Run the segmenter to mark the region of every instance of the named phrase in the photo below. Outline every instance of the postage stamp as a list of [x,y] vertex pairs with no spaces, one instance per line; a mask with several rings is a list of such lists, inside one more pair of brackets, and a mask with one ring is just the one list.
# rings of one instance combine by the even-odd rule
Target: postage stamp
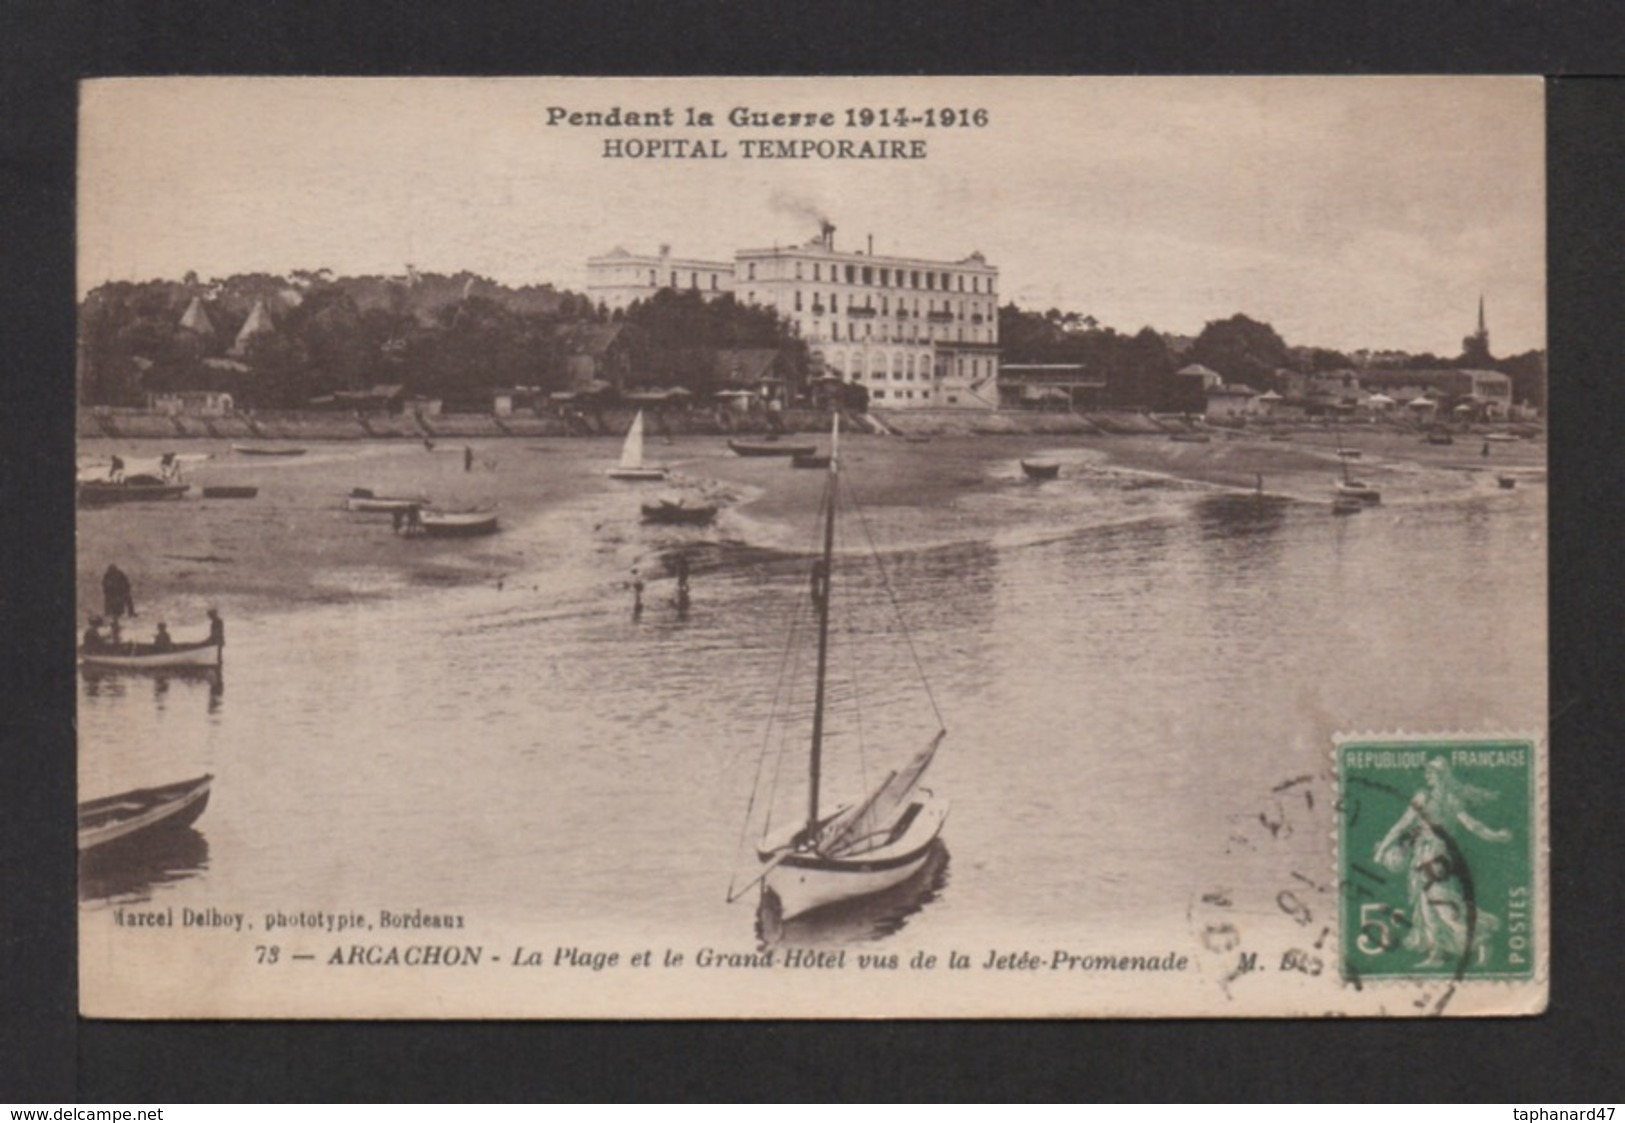
[[1528,980],[1544,952],[1538,937],[1538,793],[1535,743],[1528,738],[1437,737],[1341,739],[1336,749],[1340,804],[1338,819],[1341,892],[1341,948],[1346,979]]

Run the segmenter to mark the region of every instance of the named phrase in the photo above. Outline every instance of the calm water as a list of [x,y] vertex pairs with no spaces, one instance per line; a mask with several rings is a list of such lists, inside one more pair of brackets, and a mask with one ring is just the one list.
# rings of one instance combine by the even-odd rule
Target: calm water
[[[1080,469],[1054,484],[989,487],[945,509],[866,512],[886,564],[949,731],[930,784],[954,803],[937,860],[878,920],[859,919],[855,939],[895,930],[942,945],[965,933],[1073,932],[1101,921],[1168,923],[1210,879],[1239,875],[1221,846],[1233,821],[1283,779],[1324,768],[1333,729],[1540,728],[1545,710],[1545,487],[1445,489],[1339,520],[1321,503],[1263,501]],[[704,536],[648,530],[624,519],[625,492],[593,496],[508,531],[548,568],[477,588],[407,591],[367,603],[232,620],[224,680],[122,676],[80,680],[81,777],[85,797],[210,771],[217,777],[212,804],[195,829],[136,869],[97,870],[81,890],[89,911],[144,897],[197,908],[463,911],[473,924],[515,926],[569,940],[667,938],[743,947],[756,939],[755,909],[725,903],[794,612],[806,601],[806,558],[713,546],[696,553],[693,609],[681,620],[670,602],[672,581],[650,577],[643,619],[632,621],[628,562],[658,573],[659,551]],[[917,743],[934,729],[898,655],[862,655],[865,733]],[[846,608],[874,601],[876,569],[852,564]],[[783,544],[811,527],[759,528]],[[838,736],[831,770],[854,764]]]

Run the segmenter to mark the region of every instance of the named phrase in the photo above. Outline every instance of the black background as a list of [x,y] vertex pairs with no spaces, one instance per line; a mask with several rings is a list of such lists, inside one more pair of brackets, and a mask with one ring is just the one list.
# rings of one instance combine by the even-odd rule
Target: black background
[[[11,0],[0,14],[0,180],[5,187],[0,330],[0,898],[0,1102],[106,1102],[655,1099],[980,1099],[1618,1102],[1625,1094],[1625,805],[1619,550],[1625,469],[1625,82],[1585,77],[1625,73],[1625,24],[1613,4],[1359,4],[1019,4],[601,4],[116,2]],[[530,74],[1435,73],[1549,74],[1551,465],[1551,670],[1552,1010],[1539,1019],[1425,1022],[331,1023],[86,1023],[75,1016],[73,551],[73,214],[75,82],[82,77],[184,74]]]

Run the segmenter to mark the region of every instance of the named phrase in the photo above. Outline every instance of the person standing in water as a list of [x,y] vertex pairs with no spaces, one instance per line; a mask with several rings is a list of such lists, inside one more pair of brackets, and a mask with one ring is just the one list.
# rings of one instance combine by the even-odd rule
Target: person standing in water
[[465,472],[471,472],[474,460],[474,455],[471,446],[465,444],[464,455],[464,468]]
[[137,615],[133,602],[133,590],[128,576],[114,564],[109,564],[102,578],[102,585],[104,596],[104,614],[116,621],[121,616],[126,614],[132,617]]

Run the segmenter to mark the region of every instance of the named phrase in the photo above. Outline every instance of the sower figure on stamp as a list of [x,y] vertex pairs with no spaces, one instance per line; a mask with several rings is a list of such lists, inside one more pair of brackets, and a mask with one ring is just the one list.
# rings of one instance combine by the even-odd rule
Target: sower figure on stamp
[[1468,805],[1488,802],[1497,794],[1456,779],[1444,757],[1435,757],[1425,765],[1426,787],[1413,796],[1407,809],[1377,846],[1373,858],[1385,867],[1396,872],[1408,865],[1408,888],[1411,928],[1403,940],[1406,949],[1426,953],[1417,967],[1441,966],[1451,959],[1460,959],[1486,943],[1499,924],[1497,918],[1477,907],[1468,899],[1460,852],[1449,832],[1458,825],[1486,842],[1508,842],[1512,832],[1487,826],[1468,811]]

